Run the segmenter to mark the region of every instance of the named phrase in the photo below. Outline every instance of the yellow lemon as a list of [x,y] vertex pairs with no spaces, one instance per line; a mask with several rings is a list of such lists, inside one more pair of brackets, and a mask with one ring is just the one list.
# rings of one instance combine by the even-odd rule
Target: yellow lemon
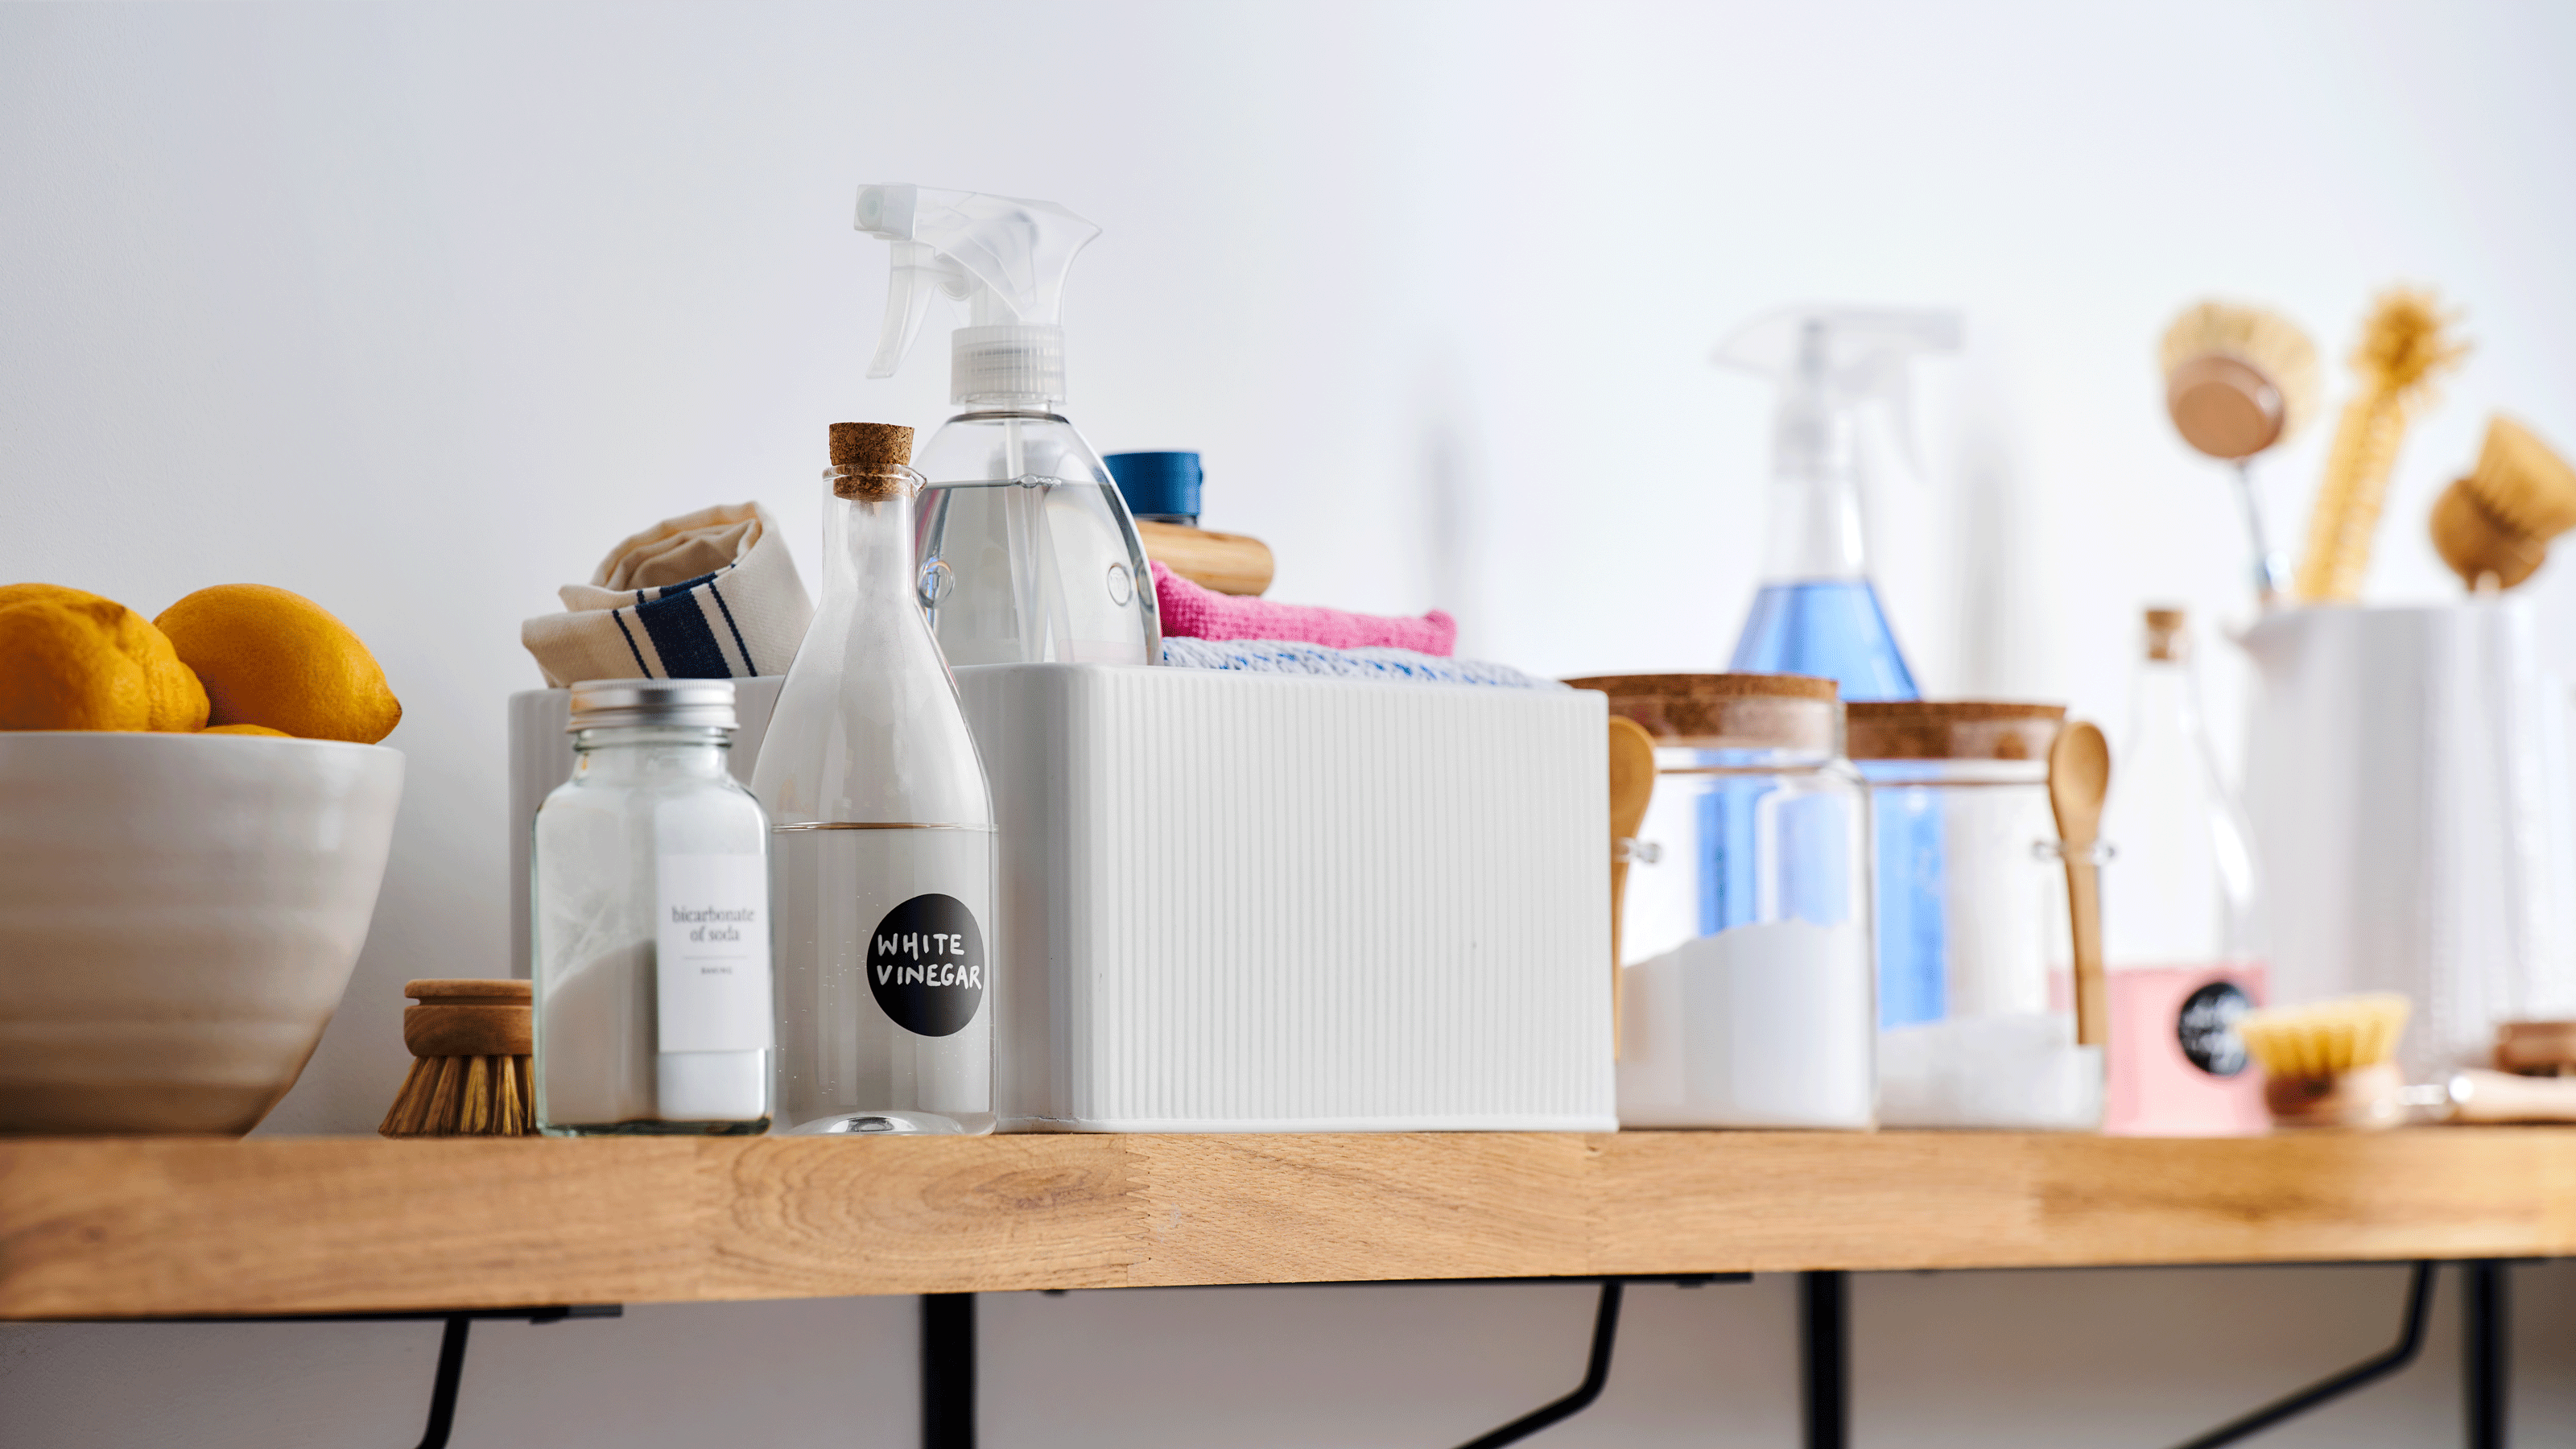
[[375,743],[394,730],[402,710],[375,659],[352,631],[318,604],[289,591],[264,585],[236,584],[204,588],[177,601],[155,621],[207,688],[214,725],[261,725],[296,737]]
[[208,727],[202,734],[294,738],[286,732],[263,725],[252,724],[229,724]]
[[57,585],[21,584],[0,587],[0,728],[191,731],[204,727],[208,714],[207,694],[160,630],[120,603]]

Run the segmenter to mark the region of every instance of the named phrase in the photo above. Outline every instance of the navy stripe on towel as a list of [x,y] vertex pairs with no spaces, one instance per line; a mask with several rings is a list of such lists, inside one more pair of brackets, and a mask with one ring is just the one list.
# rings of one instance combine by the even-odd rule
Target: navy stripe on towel
[[692,593],[666,592],[662,597],[636,605],[634,611],[656,645],[667,678],[728,678],[732,673],[699,601]]
[[743,673],[745,677],[757,676],[758,671],[748,651],[747,643],[720,592],[712,581],[715,576],[710,574],[707,594],[714,600],[734,640],[745,667]]
[[610,617],[617,626],[635,658],[639,677],[652,678],[650,668],[646,663],[630,631],[619,614],[623,611],[611,610]]

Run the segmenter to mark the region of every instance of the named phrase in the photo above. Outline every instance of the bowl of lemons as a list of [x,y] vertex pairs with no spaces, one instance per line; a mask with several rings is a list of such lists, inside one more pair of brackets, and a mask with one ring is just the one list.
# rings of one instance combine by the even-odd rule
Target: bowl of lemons
[[49,584],[0,586],[0,1134],[245,1134],[293,1085],[337,1007],[369,929],[401,796],[403,755],[380,744],[402,714],[378,664],[353,632],[310,599],[263,585],[223,585],[189,594],[152,621],[102,597]]

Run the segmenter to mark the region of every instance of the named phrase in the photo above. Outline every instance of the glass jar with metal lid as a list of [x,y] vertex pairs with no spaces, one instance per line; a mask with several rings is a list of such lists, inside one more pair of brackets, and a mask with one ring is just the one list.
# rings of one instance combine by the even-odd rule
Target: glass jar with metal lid
[[2103,1080],[2100,1048],[2078,1046],[2066,877],[2048,787],[2048,755],[2066,713],[2059,705],[1978,701],[1852,703],[1847,708],[1847,751],[1870,787],[1875,841],[1880,1120],[1886,1126],[2091,1130],[2100,1124]]
[[1630,843],[1620,984],[1619,1109],[1622,1127],[1869,1128],[1874,1120],[1870,859],[1865,787],[1843,754],[1843,710],[1833,682],[1794,675],[1621,675],[1569,681],[1610,695],[1609,710],[1644,727],[1655,743],[1656,781],[1637,840]]
[[579,683],[572,687],[569,725],[577,754],[573,776],[545,800],[533,823],[531,909],[535,1020],[534,1078],[539,1127],[548,1134],[758,1134],[771,1118],[772,974],[768,820],[758,801],[733,778],[726,763],[735,719],[733,683],[725,679],[639,679]]

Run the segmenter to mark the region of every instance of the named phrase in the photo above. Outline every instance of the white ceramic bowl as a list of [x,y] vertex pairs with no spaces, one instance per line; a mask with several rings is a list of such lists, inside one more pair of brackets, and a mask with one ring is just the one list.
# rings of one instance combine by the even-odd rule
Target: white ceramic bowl
[[0,732],[0,1133],[247,1133],[293,1085],[340,1000],[367,934],[389,850],[404,771],[403,755],[387,747],[261,737],[135,733]]

